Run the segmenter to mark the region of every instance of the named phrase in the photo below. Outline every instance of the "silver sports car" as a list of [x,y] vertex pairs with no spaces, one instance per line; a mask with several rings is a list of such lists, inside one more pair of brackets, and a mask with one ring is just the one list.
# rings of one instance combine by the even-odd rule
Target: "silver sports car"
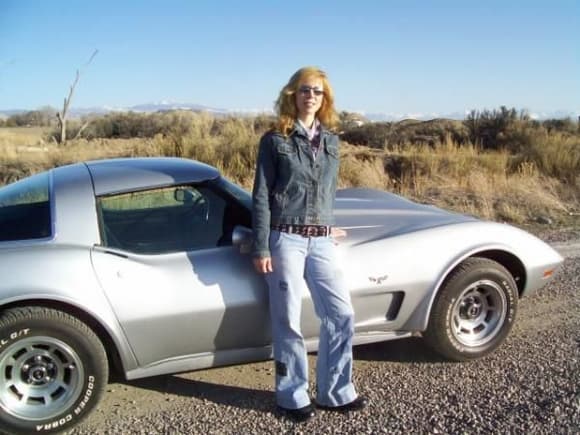
[[[168,158],[133,158],[85,162],[57,168],[0,188],[0,428],[10,433],[55,432],[75,425],[95,407],[114,368],[130,379],[271,358],[271,342],[267,288],[262,277],[255,273],[249,252],[251,244],[251,195],[222,177],[215,168],[191,160]],[[356,315],[356,344],[389,340],[421,334],[435,350],[452,360],[471,360],[491,352],[505,340],[516,317],[518,301],[548,283],[563,259],[540,239],[509,225],[484,221],[413,202],[389,193],[365,189],[339,190],[335,203],[336,225],[347,230],[347,236],[336,241]],[[319,325],[306,287],[303,296],[302,330],[310,350],[316,350]]]

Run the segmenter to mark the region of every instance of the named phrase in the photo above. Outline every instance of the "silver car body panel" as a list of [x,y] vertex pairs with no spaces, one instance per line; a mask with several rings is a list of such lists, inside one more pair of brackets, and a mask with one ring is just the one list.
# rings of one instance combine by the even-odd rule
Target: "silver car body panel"
[[174,185],[193,183],[215,179],[219,177],[219,172],[214,168],[205,164],[177,158],[157,158],[153,159],[141,158],[128,158],[124,159],[102,160],[86,162],[86,164],[90,171],[94,184],[94,193],[98,196],[153,188]]
[[[165,186],[211,182],[219,179],[218,171],[204,164],[182,159],[139,158],[80,163],[51,170],[51,195],[54,235],[48,240],[0,243],[0,302],[2,306],[29,301],[56,301],[86,313],[109,334],[119,354],[124,372],[129,379],[261,359],[271,358],[268,293],[264,280],[254,272],[249,254],[242,254],[238,246],[224,246],[196,251],[151,255],[137,254],[101,246],[95,195],[108,195]],[[338,192],[335,207],[337,225],[347,230],[348,236],[338,241],[339,260],[346,284],[350,290],[355,311],[356,344],[410,336],[425,330],[434,299],[445,277],[466,258],[490,251],[500,251],[518,258],[525,268],[525,283],[521,296],[527,296],[547,283],[544,273],[560,264],[562,259],[552,248],[532,235],[508,225],[484,221],[409,201],[396,195],[365,189],[346,189]],[[309,350],[317,349],[318,324],[308,290],[303,287],[302,329]]]
[[53,237],[49,240],[0,243],[0,297],[3,305],[19,303],[29,300],[41,302],[56,301],[80,309],[96,320],[108,333],[117,347],[124,367],[134,367],[136,363],[129,344],[126,340],[109,302],[106,298],[96,278],[90,257],[90,250],[93,245],[100,243],[95,201],[90,174],[84,164],[75,164],[51,170],[51,212],[54,229]]
[[267,290],[264,281],[252,271],[250,257],[239,255],[232,246],[189,253],[177,253],[161,255],[136,255],[128,254],[126,258],[95,249],[93,253],[93,263],[102,286],[116,313],[126,335],[131,343],[140,366],[152,365],[162,360],[226,349],[258,347],[266,344],[270,341]]

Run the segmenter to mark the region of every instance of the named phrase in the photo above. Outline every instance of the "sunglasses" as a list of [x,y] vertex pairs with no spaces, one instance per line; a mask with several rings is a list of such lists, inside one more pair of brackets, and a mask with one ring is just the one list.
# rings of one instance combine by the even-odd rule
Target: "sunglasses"
[[304,95],[308,95],[312,92],[315,96],[321,96],[325,93],[324,92],[323,90],[317,87],[307,86],[308,85],[304,85],[299,87],[298,91],[302,94]]

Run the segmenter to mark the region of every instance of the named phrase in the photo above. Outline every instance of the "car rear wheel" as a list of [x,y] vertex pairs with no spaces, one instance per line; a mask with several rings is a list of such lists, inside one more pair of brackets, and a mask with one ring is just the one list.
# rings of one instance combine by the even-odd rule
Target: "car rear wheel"
[[446,280],[436,298],[432,308],[427,331],[423,334],[427,342],[435,351],[452,360],[463,361],[479,358],[495,350],[505,339],[510,331],[516,316],[518,296],[516,283],[510,273],[497,262],[484,258],[469,258],[455,269]]
[[89,327],[78,319],[63,312],[41,307],[23,307],[6,310],[0,314],[0,429],[9,433],[53,432],[62,431],[80,422],[98,402],[108,380],[108,365],[105,351],[99,339]]

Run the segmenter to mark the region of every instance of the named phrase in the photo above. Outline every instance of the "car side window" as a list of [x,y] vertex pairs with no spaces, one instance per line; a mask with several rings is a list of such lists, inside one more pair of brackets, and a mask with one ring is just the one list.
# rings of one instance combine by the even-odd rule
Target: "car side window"
[[99,197],[97,201],[100,222],[102,245],[142,254],[156,254],[206,249],[231,244],[231,234],[223,233],[228,231],[226,214],[228,207],[226,199],[217,194],[206,186],[176,186],[110,196]]
[[0,242],[9,241],[38,239],[49,238],[52,234],[52,228],[49,193],[49,174],[42,173],[0,188]]

